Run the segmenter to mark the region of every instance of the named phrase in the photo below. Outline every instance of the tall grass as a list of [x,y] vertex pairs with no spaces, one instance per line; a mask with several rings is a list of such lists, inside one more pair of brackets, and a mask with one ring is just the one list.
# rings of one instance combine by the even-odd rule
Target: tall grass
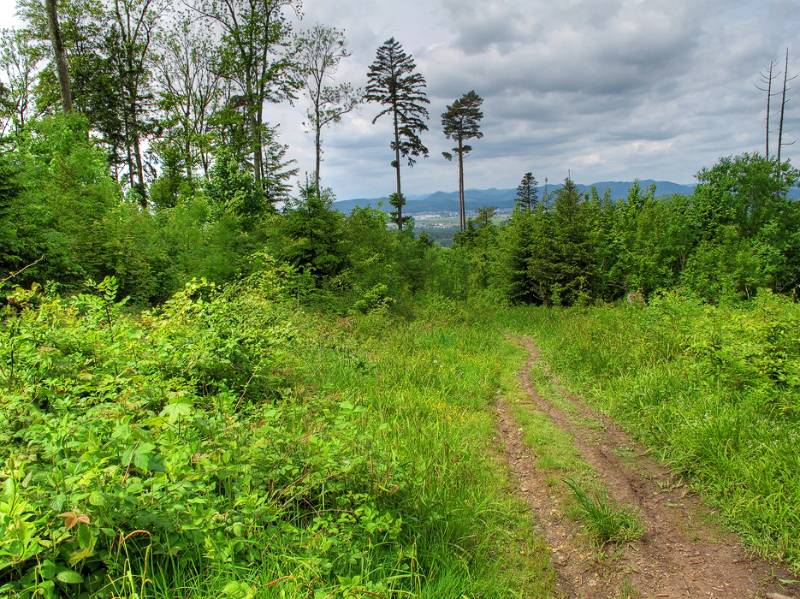
[[[308,318],[295,368],[300,381],[295,393],[327,396],[332,405],[352,405],[351,418],[357,418],[361,448],[377,458],[371,467],[385,482],[375,498],[376,509],[393,514],[402,523],[398,536],[352,557],[350,564],[337,564],[337,584],[324,583],[330,576],[322,567],[318,572],[292,571],[290,557],[276,564],[274,560],[245,570],[226,568],[205,574],[190,563],[181,564],[187,596],[307,597],[310,587],[321,597],[415,597],[431,599],[551,597],[554,581],[547,547],[534,535],[530,516],[509,490],[508,479],[494,447],[495,424],[492,405],[503,380],[512,380],[521,359],[517,348],[504,339],[494,324],[471,319],[461,306],[449,303],[423,308],[415,321],[400,320],[381,312],[336,320],[326,317]],[[167,597],[174,587],[162,580],[159,595]],[[287,573],[296,575],[270,587],[270,582]],[[378,458],[392,456],[390,462]]]

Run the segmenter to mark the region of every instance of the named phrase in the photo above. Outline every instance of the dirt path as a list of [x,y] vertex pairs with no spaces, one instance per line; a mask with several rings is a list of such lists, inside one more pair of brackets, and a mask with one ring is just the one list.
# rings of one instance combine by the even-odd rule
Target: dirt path
[[713,525],[709,510],[664,468],[646,456],[641,447],[607,418],[588,407],[553,381],[560,394],[568,402],[569,410],[565,411],[540,397],[531,381],[529,372],[539,359],[539,351],[529,338],[519,340],[528,352],[528,360],[519,378],[526,395],[525,407],[545,414],[553,424],[571,435],[582,459],[593,468],[613,499],[639,510],[646,532],[642,540],[604,551],[597,550],[580,537],[578,525],[563,515],[559,509],[566,491],[562,485],[552,485],[552,474],[537,468],[533,452],[524,444],[522,431],[514,417],[512,407],[506,399],[498,403],[498,438],[521,495],[536,515],[541,533],[552,549],[553,562],[559,576],[559,589],[565,598],[649,598],[780,599],[792,596],[780,587],[776,577],[789,577],[763,561],[751,559],[742,548],[737,538]]

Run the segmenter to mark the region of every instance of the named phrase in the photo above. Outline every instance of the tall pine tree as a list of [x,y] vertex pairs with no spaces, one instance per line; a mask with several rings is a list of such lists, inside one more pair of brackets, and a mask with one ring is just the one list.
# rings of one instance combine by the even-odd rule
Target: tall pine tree
[[[460,228],[463,232],[466,228],[465,204],[464,191],[464,173],[463,164],[464,156],[472,150],[471,146],[464,142],[470,139],[477,139],[482,138],[483,134],[480,130],[480,123],[483,118],[481,107],[483,100],[474,90],[465,94],[450,105],[442,115],[442,125],[445,136],[457,144],[452,150],[458,158],[459,174],[459,200]],[[453,155],[449,152],[442,152],[443,156],[448,160],[453,160]]]
[[517,189],[516,202],[516,206],[520,209],[530,212],[535,208],[538,201],[537,187],[538,183],[531,172],[527,172],[523,177],[520,184]]
[[388,114],[393,118],[393,140],[389,147],[396,153],[392,165],[396,173],[396,191],[390,200],[396,210],[391,217],[400,230],[408,217],[403,217],[402,208],[405,203],[401,188],[400,161],[401,157],[406,158],[409,166],[413,166],[419,156],[428,157],[428,149],[422,142],[418,134],[429,129],[425,123],[429,115],[425,105],[430,104],[425,92],[426,82],[423,76],[416,72],[416,65],[413,59],[393,37],[378,48],[375,61],[370,65],[368,73],[368,82],[364,99],[369,102],[376,102],[384,107],[373,119],[373,124],[381,117]]

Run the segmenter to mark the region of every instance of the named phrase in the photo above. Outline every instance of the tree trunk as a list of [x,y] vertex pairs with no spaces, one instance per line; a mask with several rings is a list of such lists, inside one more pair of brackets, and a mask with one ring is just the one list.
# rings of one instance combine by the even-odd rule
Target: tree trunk
[[135,102],[132,97],[130,106],[131,116],[132,141],[136,171],[136,176],[137,180],[136,185],[140,195],[140,204],[143,210],[147,208],[147,199],[145,193],[145,186],[142,155],[140,138],[138,121],[136,117],[136,107]]
[[458,143],[459,178],[459,205],[460,229],[463,233],[466,229],[465,202],[464,193],[463,149],[463,141],[459,138]]
[[773,77],[774,62],[771,59],[769,70],[767,94],[766,123],[765,148],[765,156],[768,160],[770,155],[769,150],[769,135],[770,119],[771,97],[771,88]]
[[129,116],[126,111],[123,111],[123,120],[125,139],[126,159],[128,170],[127,174],[130,188],[135,188],[134,171],[134,165],[133,154],[131,146],[131,126],[129,122]]
[[787,47],[786,53],[784,77],[779,127],[777,158],[779,171],[779,175],[782,179],[782,172],[780,168],[782,145],[782,141],[784,118],[786,99],[788,76],[788,70],[789,52]]
[[260,125],[260,120],[258,114],[262,110],[258,110],[256,114],[252,115],[250,119],[250,126],[252,138],[253,166],[254,177],[257,189],[263,192],[263,176],[264,172],[263,165],[262,145]]
[[191,184],[193,177],[193,162],[191,148],[191,140],[188,133],[189,129],[185,125],[184,129],[185,133],[184,149],[185,153],[185,159],[186,163],[185,165],[187,181]]
[[61,91],[63,112],[67,113],[72,111],[72,98],[68,67],[66,60],[58,19],[56,0],[46,0],[46,8],[51,39],[54,52],[54,58]]
[[400,168],[400,158],[399,135],[396,103],[393,110],[394,124],[395,156],[396,182],[397,206],[397,221],[398,229],[402,230],[403,225],[402,208],[402,200]]
[[315,187],[317,198],[320,198],[320,179],[321,157],[321,129],[319,109],[317,105],[315,108],[315,149],[316,153],[315,162]]

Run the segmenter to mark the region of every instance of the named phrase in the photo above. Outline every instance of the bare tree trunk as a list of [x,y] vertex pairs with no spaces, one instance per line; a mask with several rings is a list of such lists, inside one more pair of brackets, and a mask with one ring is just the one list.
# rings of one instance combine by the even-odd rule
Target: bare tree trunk
[[66,60],[58,19],[56,0],[46,0],[46,8],[50,32],[54,53],[54,58],[61,91],[63,112],[67,113],[72,111],[72,98],[68,67]]
[[458,149],[459,171],[459,205],[460,229],[463,233],[466,229],[465,202],[464,193],[463,149],[463,143],[461,139],[458,140],[459,145]]
[[788,70],[789,52],[787,47],[786,53],[783,85],[779,128],[777,158],[779,171],[779,175],[782,179],[782,173],[780,169],[781,153],[783,144],[782,140],[783,136],[783,131],[785,108],[787,100],[786,96],[787,94]]
[[321,128],[319,107],[318,103],[315,107],[315,149],[316,153],[315,172],[315,186],[317,197],[320,198],[320,179],[321,157]]
[[766,120],[765,151],[766,158],[769,159],[770,154],[769,149],[769,135],[770,121],[771,95],[771,90],[773,78],[774,62],[772,59],[770,62],[768,77],[767,97]]
[[397,112],[396,104],[393,111],[394,123],[395,157],[396,180],[397,206],[397,221],[398,229],[402,230],[403,225],[402,208],[402,200],[400,168],[400,157],[399,134]]

